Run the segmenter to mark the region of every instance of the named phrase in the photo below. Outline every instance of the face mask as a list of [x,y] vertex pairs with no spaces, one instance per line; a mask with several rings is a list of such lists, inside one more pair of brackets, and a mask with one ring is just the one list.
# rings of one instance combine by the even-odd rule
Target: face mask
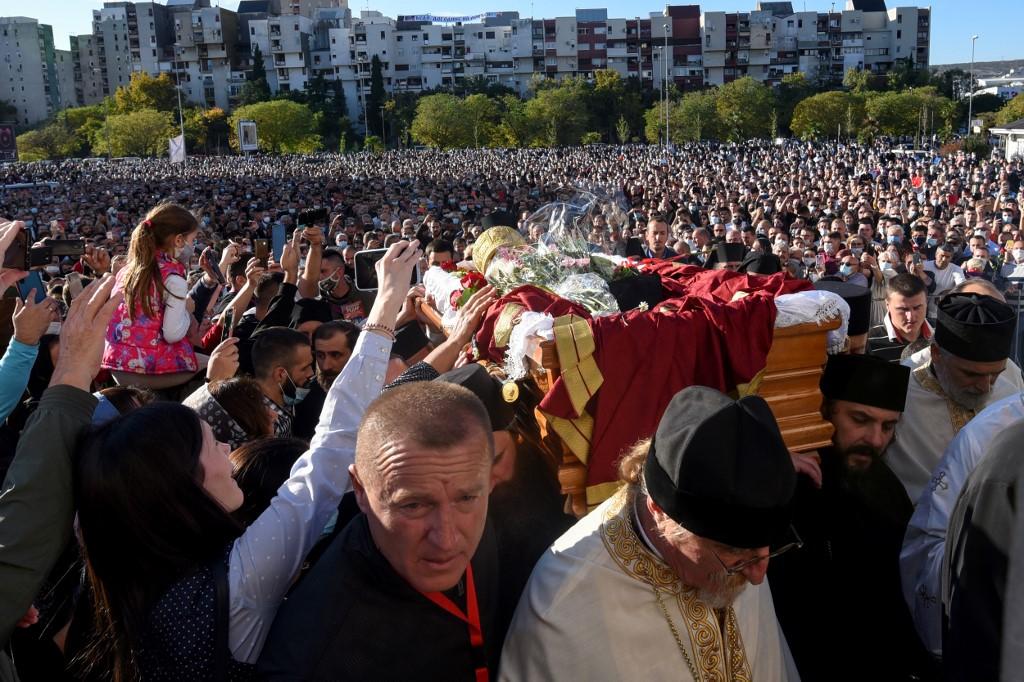
[[880,265],[880,269],[884,271],[887,270],[891,270],[893,267],[891,262],[887,261],[882,261],[878,264]]
[[271,221],[270,217],[264,217],[263,219],[263,223],[265,224],[269,224]]
[[193,242],[191,242],[177,249],[176,248],[175,259],[187,266],[190,262],[195,250],[195,246]]
[[320,280],[319,285],[321,292],[330,293],[337,286],[341,279],[342,274],[340,269],[339,269],[323,280]]
[[810,267],[814,266],[816,262],[816,258],[812,257],[803,257],[802,261],[805,266]]
[[861,247],[851,247],[851,252],[854,256],[859,257],[862,255],[864,249]]
[[56,265],[49,265],[45,267],[45,271],[52,276],[56,276],[60,274],[60,267]]
[[919,247],[923,247],[924,246],[926,242],[926,238],[922,237],[918,237],[914,238],[914,240],[915,244]]
[[1010,253],[1012,253],[1014,260],[1019,262],[1024,260],[1024,249],[1015,249]]
[[834,245],[830,242],[826,242],[823,247],[825,252],[829,254],[833,253],[835,249]]
[[919,213],[915,210],[910,210],[908,213],[908,217],[911,219],[915,218],[918,214]]
[[286,406],[293,407],[304,400],[308,395],[311,390],[307,387],[302,387],[296,386],[290,376],[286,374],[287,381],[291,388],[292,395],[289,395],[289,391],[282,384],[282,394]]
[[712,225],[716,225],[721,224],[721,218],[718,216],[712,216],[710,220],[710,221]]
[[934,238],[928,238],[925,243],[927,247],[933,247],[937,246],[938,242],[938,240]]
[[840,274],[845,277],[849,277],[853,272],[853,267],[849,265],[842,265],[839,270]]
[[896,235],[890,235],[888,238],[888,243],[891,244],[900,244],[902,240],[900,236]]
[[1006,224],[1012,223],[1012,216],[1008,214],[1004,214],[1003,213],[1002,218],[1003,223],[1008,223]]

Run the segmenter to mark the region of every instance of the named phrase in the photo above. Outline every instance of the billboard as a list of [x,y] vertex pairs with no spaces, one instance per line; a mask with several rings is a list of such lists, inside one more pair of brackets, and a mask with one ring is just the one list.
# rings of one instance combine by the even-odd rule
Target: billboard
[[474,23],[489,18],[497,17],[497,12],[487,12],[474,15],[456,16],[427,14],[413,15],[402,15],[398,17],[398,21],[405,22],[426,22],[438,24],[461,23]]
[[252,120],[240,120],[238,123],[238,132],[239,150],[243,152],[258,151],[257,128],[256,122]]
[[0,123],[0,161],[17,161],[18,159],[15,130],[13,124],[4,124]]

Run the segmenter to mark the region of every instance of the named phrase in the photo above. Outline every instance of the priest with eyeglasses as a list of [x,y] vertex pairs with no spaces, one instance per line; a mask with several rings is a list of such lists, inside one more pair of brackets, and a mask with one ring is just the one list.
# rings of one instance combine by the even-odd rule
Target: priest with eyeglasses
[[620,462],[621,489],[557,540],[536,565],[509,629],[499,670],[502,680],[756,680],[763,682],[800,679],[778,622],[765,576],[770,560],[802,545],[791,524],[791,503],[796,482],[794,466],[771,411],[763,399],[754,395],[734,400],[711,388],[692,386],[675,395],[663,415],[654,437],[635,446]]

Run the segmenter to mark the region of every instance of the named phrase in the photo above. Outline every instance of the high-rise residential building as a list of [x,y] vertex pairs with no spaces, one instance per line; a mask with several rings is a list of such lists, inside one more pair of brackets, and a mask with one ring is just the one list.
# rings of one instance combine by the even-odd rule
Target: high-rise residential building
[[261,20],[248,21],[250,46],[252,51],[258,45],[262,54],[267,76],[268,84],[273,92],[286,92],[294,90],[304,90],[308,81],[311,77],[311,62],[310,49],[314,26],[313,21],[305,16],[296,14],[279,16]]
[[124,2],[93,11],[92,29],[93,43],[101,72],[103,96],[113,95],[117,88],[129,84],[133,68],[128,36],[128,15]]
[[77,36],[70,36],[70,43],[73,66],[74,87],[76,104],[80,106],[87,106],[97,104],[103,100],[103,78],[95,48],[94,38],[90,33]]
[[75,66],[72,52],[68,50],[54,50],[58,96],[58,110],[77,106],[75,79]]
[[173,31],[173,52],[170,63],[161,63],[161,70],[170,72],[181,88],[183,97],[189,101],[200,106],[230,109],[232,96],[238,92],[244,82],[244,74],[239,70],[238,51],[237,13],[218,7],[210,7],[208,0],[181,1],[167,5],[171,12]]
[[24,17],[0,17],[0,99],[17,109],[13,122],[20,126],[32,125],[53,115],[61,108],[60,77],[53,41],[52,28],[33,19]]

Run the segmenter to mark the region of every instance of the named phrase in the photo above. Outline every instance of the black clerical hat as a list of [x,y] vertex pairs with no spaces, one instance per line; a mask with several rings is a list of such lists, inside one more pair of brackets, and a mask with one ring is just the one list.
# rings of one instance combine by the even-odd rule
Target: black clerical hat
[[715,249],[709,254],[705,264],[705,268],[712,268],[716,263],[739,262],[743,260],[746,249],[745,245],[731,243],[719,242],[715,244]]
[[512,425],[514,418],[513,406],[504,400],[502,393],[502,384],[488,373],[481,364],[473,363],[442,374],[436,379],[460,385],[473,393],[483,403],[491,422],[492,430],[506,430]]
[[911,368],[900,364],[886,361],[873,356],[853,354],[830,355],[819,385],[826,400],[841,400],[899,412],[904,411]]
[[481,220],[481,227],[485,230],[494,227],[501,226],[515,228],[516,224],[515,217],[506,211],[496,211],[484,216]]
[[644,476],[649,495],[673,520],[697,535],[739,548],[757,548],[769,546],[786,535],[791,519],[791,505],[795,487],[795,474],[791,459],[774,417],[765,401],[756,395],[734,401],[718,391],[707,387],[691,386],[676,394],[664,412],[646,458]]
[[1016,314],[1011,306],[990,296],[973,293],[959,293],[940,298],[934,340],[941,349],[965,360],[981,362],[994,362],[1007,359],[1010,355]]
[[771,253],[765,253],[750,251],[740,265],[738,271],[742,273],[769,275],[777,273],[782,271],[782,266],[779,257]]
[[871,299],[871,289],[867,287],[837,280],[823,279],[818,281],[813,285],[815,289],[831,292],[841,297],[850,306],[850,317],[847,335],[854,336],[867,333],[870,327]]

